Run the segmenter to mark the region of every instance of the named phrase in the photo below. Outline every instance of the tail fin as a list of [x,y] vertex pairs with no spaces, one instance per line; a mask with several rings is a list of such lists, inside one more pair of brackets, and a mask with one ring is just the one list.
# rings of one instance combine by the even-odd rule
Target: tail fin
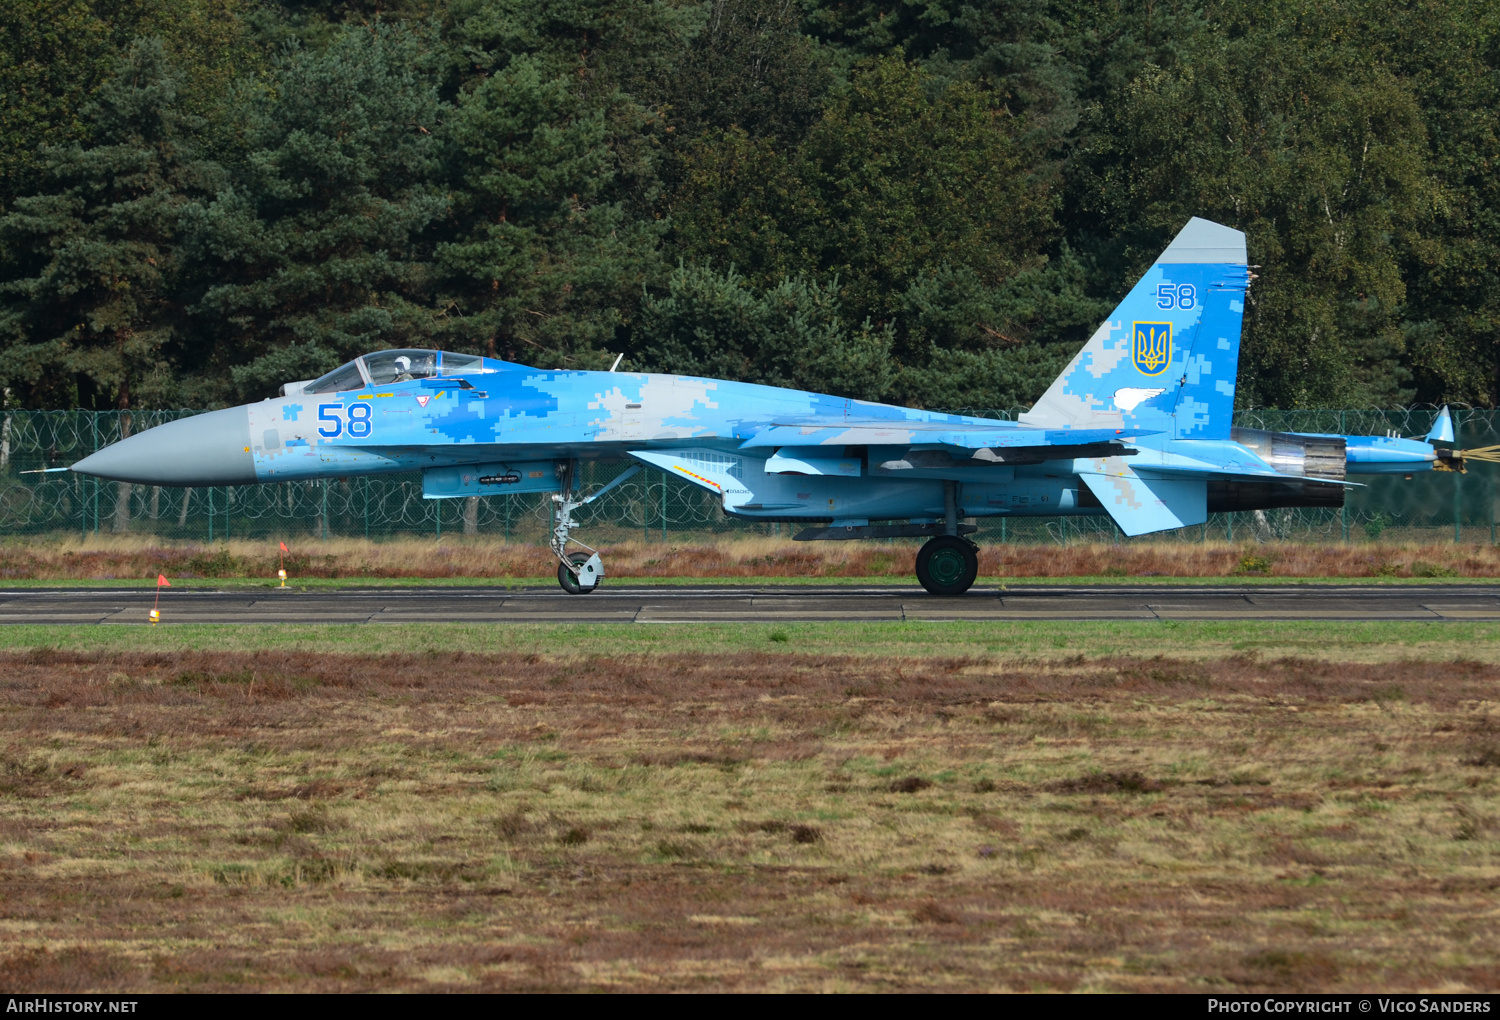
[[1229,438],[1245,295],[1249,280],[1244,233],[1195,216],[1188,223],[1030,411],[1020,416],[1021,423],[1052,428],[1144,428],[1185,439],[1218,439]]
[[1449,407],[1444,405],[1425,439],[1430,443],[1436,442],[1449,443],[1456,443],[1455,431]]

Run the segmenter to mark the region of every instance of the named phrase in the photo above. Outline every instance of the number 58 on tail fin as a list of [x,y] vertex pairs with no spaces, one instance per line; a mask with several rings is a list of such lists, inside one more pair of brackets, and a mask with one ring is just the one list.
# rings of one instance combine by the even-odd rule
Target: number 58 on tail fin
[[1128,427],[1146,429],[1178,439],[1228,439],[1233,406],[1245,295],[1250,280],[1244,233],[1207,220],[1193,217],[1030,411],[1019,418],[1024,424],[1053,428]]

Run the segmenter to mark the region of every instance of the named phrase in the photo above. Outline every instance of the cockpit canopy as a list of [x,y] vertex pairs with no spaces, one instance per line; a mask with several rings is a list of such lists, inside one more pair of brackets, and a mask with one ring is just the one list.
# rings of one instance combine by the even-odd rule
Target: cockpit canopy
[[393,384],[419,379],[443,376],[482,374],[498,370],[505,363],[489,361],[481,356],[422,349],[395,349],[376,352],[360,357],[310,382],[288,384],[282,387],[283,395],[336,393],[372,386]]

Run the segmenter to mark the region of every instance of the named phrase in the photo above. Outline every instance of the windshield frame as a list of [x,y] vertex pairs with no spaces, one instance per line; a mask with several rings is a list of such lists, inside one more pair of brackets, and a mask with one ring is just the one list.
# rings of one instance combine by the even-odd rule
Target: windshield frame
[[[302,390],[307,394],[321,394],[345,392],[370,386],[370,379],[361,359],[357,358],[352,361],[341,365],[316,378]],[[334,386],[334,377],[350,368],[354,368],[359,378],[358,386],[346,387]]]

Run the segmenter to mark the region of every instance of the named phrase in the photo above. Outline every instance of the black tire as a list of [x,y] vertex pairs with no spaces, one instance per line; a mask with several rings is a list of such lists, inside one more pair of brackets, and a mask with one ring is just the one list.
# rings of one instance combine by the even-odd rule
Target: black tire
[[[598,585],[585,587],[578,584],[573,574],[560,562],[557,575],[559,583],[565,592],[574,595],[590,593],[597,589]],[[590,558],[590,554],[581,552],[575,552],[568,555],[569,562],[577,566],[582,566]]]
[[929,593],[939,596],[958,596],[968,591],[977,577],[978,567],[977,546],[962,538],[947,535],[934,537],[922,546],[916,557],[916,572],[918,580]]

